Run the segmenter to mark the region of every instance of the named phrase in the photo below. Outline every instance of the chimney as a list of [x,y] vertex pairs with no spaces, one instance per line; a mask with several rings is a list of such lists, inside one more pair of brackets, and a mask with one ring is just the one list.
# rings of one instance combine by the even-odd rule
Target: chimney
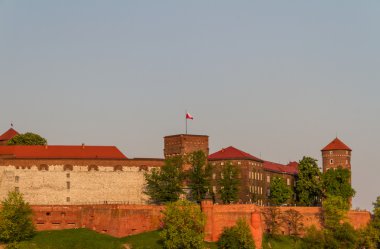
[[82,143],[82,149],[86,148],[85,147],[85,143]]

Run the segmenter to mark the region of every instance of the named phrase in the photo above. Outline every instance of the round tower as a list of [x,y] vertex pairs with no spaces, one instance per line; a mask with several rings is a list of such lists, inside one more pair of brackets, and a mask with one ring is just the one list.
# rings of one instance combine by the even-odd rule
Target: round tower
[[340,167],[345,168],[351,171],[351,154],[352,150],[338,138],[336,138],[321,150],[322,154],[323,172],[325,172],[330,169],[334,169]]

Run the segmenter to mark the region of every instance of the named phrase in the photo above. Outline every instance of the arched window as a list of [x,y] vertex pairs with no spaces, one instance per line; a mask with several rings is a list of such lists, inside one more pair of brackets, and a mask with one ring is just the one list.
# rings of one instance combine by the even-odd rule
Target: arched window
[[96,165],[92,165],[88,166],[88,171],[98,171],[98,166]]
[[123,167],[121,165],[117,165],[116,166],[115,165],[113,169],[115,170],[113,171],[123,171]]
[[65,166],[64,164],[63,170],[66,171],[72,171],[73,170],[73,166],[68,164],[66,164]]
[[48,165],[44,164],[42,164],[38,166],[38,170],[41,171],[48,171],[48,167],[49,169]]

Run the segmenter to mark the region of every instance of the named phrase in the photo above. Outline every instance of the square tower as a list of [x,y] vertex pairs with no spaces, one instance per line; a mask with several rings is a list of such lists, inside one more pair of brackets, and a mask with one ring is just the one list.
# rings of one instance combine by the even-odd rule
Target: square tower
[[164,156],[165,158],[173,156],[185,156],[195,151],[202,150],[207,157],[209,155],[208,136],[204,135],[177,134],[179,135],[172,135],[164,137]]

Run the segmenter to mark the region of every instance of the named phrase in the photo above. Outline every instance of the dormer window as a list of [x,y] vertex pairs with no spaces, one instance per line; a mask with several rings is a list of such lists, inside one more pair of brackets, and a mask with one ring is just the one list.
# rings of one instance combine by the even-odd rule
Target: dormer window
[[330,164],[333,164],[334,163],[333,159],[330,159]]

